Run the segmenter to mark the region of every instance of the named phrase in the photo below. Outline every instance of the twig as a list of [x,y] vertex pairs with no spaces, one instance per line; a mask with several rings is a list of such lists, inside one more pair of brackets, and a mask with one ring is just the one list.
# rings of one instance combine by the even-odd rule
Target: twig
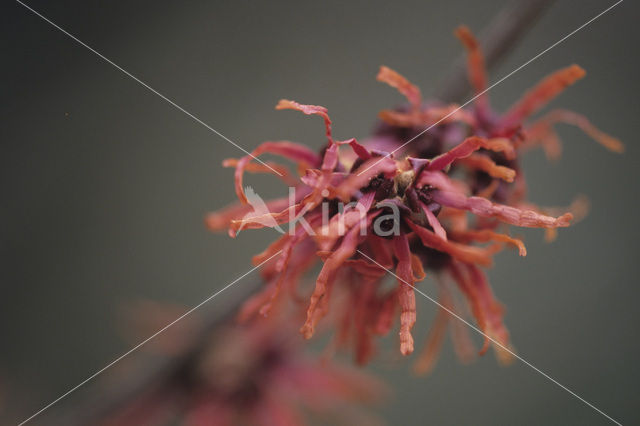
[[[487,66],[490,69],[496,66],[516,45],[548,7],[550,7],[554,0],[522,0],[512,2],[501,11],[479,35],[480,42],[483,49]],[[454,63],[445,80],[434,93],[434,97],[444,102],[460,102],[471,89],[467,79],[466,54],[461,54]]]
[[98,379],[91,389],[85,391],[88,395],[80,401],[72,395],[65,401],[51,408],[51,412],[41,414],[50,424],[79,425],[100,424],[100,420],[124,407],[144,392],[151,392],[155,389],[160,389],[171,383],[184,382],[188,378],[203,353],[209,349],[211,335],[223,325],[230,322],[239,305],[258,289],[262,284],[261,280],[253,278],[234,288],[234,300],[223,306],[213,306],[208,310],[204,307],[199,311],[191,314],[198,317],[198,326],[193,330],[189,330],[191,337],[183,344],[183,353],[173,356],[151,356],[141,348],[139,353],[130,356],[142,358],[144,362],[136,368],[134,376],[127,376],[121,372],[119,385],[115,388]]

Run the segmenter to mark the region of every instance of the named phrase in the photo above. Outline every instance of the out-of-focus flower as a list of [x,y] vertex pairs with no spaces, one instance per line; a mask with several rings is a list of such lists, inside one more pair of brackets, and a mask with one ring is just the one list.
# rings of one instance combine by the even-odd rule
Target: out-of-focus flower
[[[311,357],[303,352],[299,341],[294,340],[289,326],[280,320],[252,321],[242,325],[223,326],[211,333],[208,341],[203,342],[203,350],[196,352],[174,374],[142,394],[122,410],[102,423],[106,425],[157,425],[182,424],[186,426],[217,425],[221,426],[242,425],[286,426],[305,425],[309,419],[320,419],[341,424],[379,424],[378,418],[363,409],[367,404],[378,402],[387,394],[386,387],[369,375],[336,363]],[[170,312],[164,312],[160,305],[151,306],[147,303],[144,307],[152,322]],[[167,355],[175,355],[172,347]]]
[[[328,145],[319,153],[289,141],[265,142],[241,160],[227,160],[226,164],[235,166],[235,189],[241,203],[208,216],[208,225],[213,230],[228,229],[232,237],[239,229],[262,228],[266,222],[291,223],[294,229],[253,258],[255,265],[279,253],[278,258],[262,267],[266,288],[244,304],[239,318],[246,319],[258,312],[265,315],[282,304],[282,290],[299,300],[299,279],[319,259],[323,264],[309,299],[301,334],[310,339],[319,321],[331,311],[338,320],[337,342],[354,347],[357,361],[364,364],[374,352],[373,337],[389,333],[399,312],[400,353],[407,355],[415,350],[411,330],[417,320],[414,286],[425,277],[425,271],[453,279],[465,299],[476,322],[486,336],[481,354],[494,342],[498,357],[505,362],[511,359],[509,334],[503,323],[504,308],[494,297],[482,267],[491,266],[493,255],[507,245],[515,247],[521,256],[527,255],[524,243],[505,232],[508,225],[552,230],[568,226],[573,217],[572,212],[552,214],[526,200],[526,185],[518,160],[524,150],[541,145],[552,158],[560,151],[553,125],[558,122],[574,123],[611,150],[622,151],[622,143],[596,129],[583,117],[568,111],[553,112],[530,125],[524,121],[585,73],[576,64],[546,77],[503,115],[492,110],[485,92],[488,83],[479,46],[467,28],[461,27],[456,33],[469,52],[469,78],[478,95],[472,108],[423,101],[420,90],[397,72],[382,66],[377,79],[395,88],[408,99],[409,106],[379,113],[383,122],[372,138],[363,142],[334,139],[326,108],[281,99],[276,108],[296,110],[308,115],[319,115],[324,121]],[[292,196],[264,203],[271,212],[253,216],[243,188],[243,172],[271,172],[268,168],[251,163],[252,157],[267,153],[283,156],[296,164],[301,178]],[[449,322],[446,311],[440,311],[416,369],[424,371],[431,369]],[[458,354],[467,359],[471,345],[464,333],[454,327],[454,340]],[[464,315],[445,283],[440,290],[440,305]],[[389,289],[383,280],[389,269],[398,277],[397,285]],[[342,304],[331,299],[334,292],[342,294]],[[573,206],[582,214],[584,204]],[[349,203],[343,210],[340,203]]]

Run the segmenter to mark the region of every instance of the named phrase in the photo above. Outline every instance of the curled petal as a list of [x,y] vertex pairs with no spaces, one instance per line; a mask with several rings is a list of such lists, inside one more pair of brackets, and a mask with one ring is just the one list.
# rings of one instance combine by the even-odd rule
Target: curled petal
[[422,281],[426,276],[426,275],[422,262],[419,257],[413,254],[411,256],[411,264],[415,282],[420,281]]
[[480,351],[480,354],[484,354],[487,350],[490,343],[488,331],[488,323],[486,310],[477,289],[469,279],[466,271],[459,262],[451,262],[449,265],[449,271],[454,280],[457,284],[460,290],[466,298],[472,313],[480,330],[483,334],[484,340],[483,345]]
[[[301,181],[308,186],[316,188],[324,184],[326,179],[324,176],[325,175],[324,171],[316,169],[306,169],[305,174],[301,177]],[[346,179],[349,175],[348,173],[340,172],[332,172],[327,184],[334,187],[340,185],[342,181]]]
[[[347,233],[339,247],[327,258],[316,280],[316,285],[310,300],[309,306],[307,310],[307,318],[300,331],[307,340],[312,337],[317,322],[319,318],[316,311],[319,303],[326,295],[329,282],[335,278],[336,271],[345,261],[355,253],[359,238],[359,228],[357,225]],[[376,216],[372,214],[362,220],[371,221]]]
[[[294,186],[299,182],[291,175],[287,167],[277,163],[266,160],[265,164],[257,163],[247,163],[243,170],[252,173],[265,173],[272,174],[277,173],[283,181],[289,185]],[[239,160],[234,158],[224,159],[222,166],[225,167],[232,168],[237,167]]]
[[287,272],[286,269],[288,265],[290,257],[293,244],[290,244],[286,247],[287,251],[283,251],[281,258],[279,259],[283,269],[278,276],[273,287],[269,292],[269,296],[262,305],[259,310],[260,314],[264,316],[268,316],[271,311],[278,296],[279,295],[287,276]]
[[[270,311],[274,302],[278,296],[285,280],[287,276],[287,270],[292,254],[293,248],[309,236],[303,226],[296,229],[295,234],[286,240],[281,249],[282,252],[278,259],[275,269],[280,274],[277,280],[268,302],[264,304],[260,310],[261,314],[266,316]],[[308,221],[311,227],[316,226],[321,221],[321,215],[320,214],[308,219]]]
[[538,83],[535,87],[531,89],[513,106],[509,110],[501,120],[501,124],[503,128],[512,127],[519,124],[526,118],[545,105],[568,87],[586,75],[585,70],[577,65],[572,65],[563,69],[559,70],[548,76]]
[[275,213],[271,212],[245,215],[242,219],[231,220],[230,227],[230,235],[233,237],[240,229],[259,229],[267,227],[274,227],[281,224],[289,222],[293,218],[298,217],[305,208],[305,203],[301,202],[291,206],[279,212]]
[[[278,226],[281,224],[294,221],[301,217],[306,213],[316,207],[318,203],[322,200],[322,191],[326,186],[318,186],[315,190],[310,192],[310,188],[303,188],[295,192],[295,198],[291,199],[287,199],[287,207],[276,213],[271,212],[271,210],[278,210],[269,206],[269,204],[262,204],[260,199],[254,200],[252,207],[254,211],[252,213],[248,213],[240,219],[232,220],[229,229],[229,236],[234,237],[239,230],[246,229],[258,229],[268,227],[274,228],[283,232]],[[328,179],[323,179],[322,182],[328,181]]]
[[[545,214],[552,215],[557,215],[564,211],[567,211],[573,215],[573,224],[577,223],[584,219],[587,215],[589,210],[589,201],[587,197],[583,195],[578,195],[568,207],[546,207],[542,208],[532,204],[528,204],[520,203],[519,207],[525,206]],[[557,229],[551,228],[545,229],[545,239],[547,242],[551,242],[555,240],[557,236]]]
[[380,119],[386,123],[394,126],[403,127],[409,127],[432,126],[436,124],[446,124],[454,122],[458,122],[474,126],[478,123],[475,117],[468,111],[461,109],[459,105],[453,104],[441,107],[439,106],[425,108],[419,111],[404,112],[393,110],[384,110],[379,113]]
[[474,152],[482,148],[493,151],[499,152],[503,152],[507,158],[511,158],[515,157],[515,151],[511,143],[507,139],[499,138],[488,139],[475,136],[471,136],[455,147],[445,153],[434,158],[426,168],[432,171],[441,170],[456,160],[470,156]]
[[463,44],[468,53],[467,63],[469,80],[476,93],[481,95],[476,98],[475,103],[484,110],[487,106],[487,98],[483,92],[487,87],[487,78],[484,58],[479,43],[471,32],[467,26],[461,26],[456,29],[455,34]]
[[357,224],[362,223],[362,219],[366,216],[374,201],[375,192],[371,191],[363,195],[353,208],[346,209],[342,212],[332,217],[328,224],[324,225],[316,235],[316,240],[319,246],[323,250],[330,250],[337,240]]
[[[232,221],[240,219],[245,215],[252,212],[253,208],[251,205],[247,204],[235,203],[220,210],[208,214],[205,219],[206,226],[211,230],[218,231],[226,229],[230,227]],[[288,206],[289,201],[287,197],[285,197],[265,202],[268,210],[280,211]]]
[[411,263],[411,256],[407,235],[403,234],[398,236],[394,237],[394,244],[395,252],[398,262],[396,269],[396,274],[398,277],[399,290],[398,299],[401,311],[400,320],[400,352],[404,355],[408,355],[412,353],[414,349],[414,342],[411,334],[411,330],[416,321],[416,306],[415,295],[413,287],[414,280]]
[[289,243],[293,236],[289,234],[285,234],[273,242],[264,250],[260,253],[256,255],[252,258],[252,263],[257,266],[258,265],[270,258],[280,251]]
[[477,290],[477,295],[480,299],[487,321],[487,329],[490,337],[492,337],[497,356],[501,363],[506,364],[510,363],[513,359],[513,351],[509,341],[509,333],[503,322],[504,308],[495,298],[484,273],[480,269],[473,265],[466,265],[469,272],[471,283]]
[[420,205],[427,218],[427,221],[434,231],[436,235],[446,241],[447,239],[447,234],[445,230],[438,220],[434,213],[429,209],[427,205],[420,201]]
[[470,81],[477,92],[480,92],[486,88],[487,84],[487,79],[484,58],[477,40],[467,26],[460,26],[456,29],[455,34],[460,40],[469,53],[468,64]]
[[360,159],[365,161],[371,158],[371,154],[369,150],[364,146],[358,142],[355,138],[353,138],[343,141],[337,142],[338,145],[348,144],[352,148],[354,152]]
[[578,222],[584,219],[587,215],[589,211],[590,205],[589,199],[583,195],[578,195],[571,203],[568,207],[545,207],[541,209],[548,214],[553,215],[558,214],[562,211],[569,211],[574,217],[574,221]]
[[564,110],[554,110],[546,115],[531,126],[528,132],[531,138],[541,142],[549,157],[556,158],[559,156],[560,150],[557,134],[553,131],[553,125],[557,123],[564,123],[574,125],[606,148],[614,152],[620,153],[624,152],[624,144],[619,140],[601,131],[596,127],[585,117],[572,111]]
[[483,248],[465,245],[450,241],[444,240],[433,232],[414,223],[409,220],[406,220],[407,225],[412,229],[421,240],[424,245],[439,251],[446,253],[455,258],[468,263],[475,263],[486,266],[490,266],[492,262],[491,256],[495,253],[495,247]]
[[326,135],[328,140],[330,144],[333,144],[333,139],[331,133],[331,125],[332,123],[328,115],[328,111],[325,107],[313,105],[309,105],[301,104],[297,102],[289,100],[283,99],[276,105],[276,110],[291,109],[296,110],[301,112],[307,115],[318,115],[322,117],[324,121],[326,131]]
[[526,248],[522,240],[513,238],[508,235],[495,232],[489,229],[483,229],[481,230],[471,230],[457,231],[450,233],[451,237],[456,240],[464,243],[473,242],[487,242],[491,241],[508,243],[518,248],[520,256],[526,256],[527,253]]
[[566,213],[556,218],[538,213],[532,210],[523,210],[510,206],[494,203],[486,199],[478,197],[467,197],[460,193],[437,190],[433,192],[433,200],[441,204],[450,207],[467,210],[476,215],[484,217],[494,217],[504,222],[514,225],[523,227],[550,228],[565,227],[569,226],[573,216],[571,213]]
[[473,154],[457,161],[465,166],[475,170],[479,170],[484,172],[495,178],[501,179],[507,182],[513,182],[515,178],[516,174],[515,170],[504,166],[497,165],[489,156],[481,154]]
[[435,106],[427,108],[422,112],[422,114],[426,122],[430,124],[440,123],[445,124],[453,122],[458,122],[474,126],[477,124],[476,120],[472,113],[462,108],[457,104],[450,104],[445,106]]
[[333,171],[337,165],[338,161],[338,145],[331,143],[325,151],[321,167],[322,171]]
[[379,118],[386,123],[393,126],[404,127],[408,128],[413,127],[424,125],[424,120],[420,114],[410,113],[403,112],[391,110],[382,110],[379,114]]
[[289,159],[295,162],[307,164],[309,166],[317,166],[320,162],[319,156],[314,152],[305,146],[287,141],[281,141],[273,142],[269,141],[261,144],[248,155],[243,157],[236,162],[235,179],[235,185],[236,193],[241,202],[248,203],[246,195],[243,188],[243,174],[245,169],[254,158],[262,154],[267,153],[278,155]]
[[395,71],[385,66],[381,66],[377,76],[377,80],[385,83],[396,89],[407,98],[414,110],[416,110],[420,108],[422,101],[421,93],[419,88],[412,84],[404,77]]
[[494,297],[490,287],[483,272],[474,265],[464,264],[453,262],[450,266],[449,271],[468,301],[479,328],[482,332],[485,338],[480,354],[484,354],[488,348],[490,343],[493,343],[499,361],[504,364],[510,363],[513,359],[513,349],[510,344],[508,331],[503,322],[504,308]]

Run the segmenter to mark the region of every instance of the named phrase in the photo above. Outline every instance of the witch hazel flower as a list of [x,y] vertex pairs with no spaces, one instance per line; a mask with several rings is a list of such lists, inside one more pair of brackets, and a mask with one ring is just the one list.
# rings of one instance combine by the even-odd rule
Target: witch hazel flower
[[221,326],[209,335],[201,351],[197,352],[173,374],[151,387],[101,424],[106,425],[169,425],[200,426],[216,424],[221,426],[242,425],[306,425],[312,419],[350,424],[380,425],[379,418],[367,411],[368,406],[379,403],[389,392],[379,380],[363,372],[335,362],[326,362],[304,352],[299,342],[292,339],[292,333],[288,332],[289,325],[280,318],[271,317],[271,321],[252,321],[245,324]]
[[[461,25],[455,32],[468,52],[468,78],[475,92],[471,108],[461,108],[456,104],[443,105],[436,102],[424,103],[419,89],[395,71],[382,67],[377,78],[395,88],[408,99],[410,106],[399,109],[382,111],[379,116],[382,121],[373,139],[384,138],[389,146],[403,146],[407,140],[416,139],[405,148],[413,155],[427,158],[436,155],[458,143],[460,138],[474,135],[494,139],[507,139],[520,155],[533,147],[542,147],[550,160],[557,160],[561,153],[560,140],[554,128],[556,124],[563,123],[576,126],[609,150],[620,153],[625,149],[621,142],[599,130],[585,117],[575,112],[562,109],[554,110],[537,119],[531,120],[532,116],[567,88],[585,76],[585,71],[575,64],[559,70],[544,78],[503,114],[492,109],[488,95],[488,80],[483,57],[479,44],[469,29]],[[482,150],[460,160],[455,163],[476,175],[469,180],[475,193],[483,191],[504,202],[509,196],[524,203],[526,187],[523,173],[519,166],[518,158],[504,153]]]
[[[226,160],[225,165],[235,167],[235,187],[240,203],[209,215],[207,222],[212,230],[227,229],[232,237],[241,229],[262,228],[269,224],[293,223],[292,229],[252,259],[256,265],[275,255],[277,259],[262,266],[265,288],[245,303],[238,316],[244,321],[256,314],[268,315],[273,309],[282,309],[285,293],[294,301],[305,301],[306,318],[300,330],[305,339],[313,336],[321,320],[331,314],[337,327],[336,341],[339,346],[353,347],[357,363],[366,363],[375,352],[375,338],[389,333],[399,317],[399,350],[404,356],[413,353],[415,344],[411,331],[417,319],[415,288],[429,273],[439,278],[441,308],[416,366],[419,371],[431,370],[449,323],[447,310],[463,316],[468,309],[485,337],[481,355],[493,344],[500,361],[508,362],[513,355],[508,331],[503,323],[504,309],[494,296],[483,269],[491,266],[494,254],[506,247],[515,247],[521,256],[527,255],[523,241],[509,235],[509,226],[539,228],[550,231],[569,226],[574,216],[571,211],[552,213],[526,200],[526,186],[518,158],[527,149],[539,145],[552,152],[558,151],[553,125],[561,121],[577,125],[607,147],[620,152],[620,142],[596,129],[584,117],[566,111],[554,112],[529,125],[525,120],[585,73],[575,64],[544,79],[503,115],[492,111],[486,93],[487,81],[483,58],[477,42],[468,29],[461,27],[456,32],[469,52],[469,77],[478,95],[470,108],[423,101],[420,90],[397,72],[382,66],[377,79],[395,88],[408,99],[409,106],[380,112],[383,124],[372,138],[360,143],[356,139],[338,140],[333,137],[331,120],[326,108],[282,99],[275,108],[294,110],[323,118],[327,143],[319,153],[290,141],[265,142],[241,160]],[[255,156],[267,153],[278,155],[296,163],[299,178],[290,196],[263,203],[269,209],[255,214],[243,187],[244,172],[271,173],[270,169],[252,162]],[[462,359],[468,359],[472,346],[467,335],[451,324],[455,348]],[[322,265],[310,296],[299,295],[302,277],[319,261]],[[468,306],[459,306],[448,281],[454,283]],[[389,270],[398,278],[392,287],[386,282]],[[419,135],[408,145],[399,135]],[[291,174],[282,172],[284,180],[292,180]],[[277,170],[285,170],[279,165],[269,163]]]

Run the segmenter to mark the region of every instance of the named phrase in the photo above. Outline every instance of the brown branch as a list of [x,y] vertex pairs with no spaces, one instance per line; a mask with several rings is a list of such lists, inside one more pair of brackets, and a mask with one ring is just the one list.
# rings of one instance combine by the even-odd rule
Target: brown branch
[[[480,34],[479,38],[485,57],[488,69],[494,68],[517,44],[526,33],[536,22],[546,9],[550,7],[554,0],[522,0],[512,2],[501,11]],[[466,56],[463,52],[457,59],[452,66],[445,80],[434,93],[434,97],[445,102],[461,102],[464,96],[470,92],[470,87],[467,77]]]

